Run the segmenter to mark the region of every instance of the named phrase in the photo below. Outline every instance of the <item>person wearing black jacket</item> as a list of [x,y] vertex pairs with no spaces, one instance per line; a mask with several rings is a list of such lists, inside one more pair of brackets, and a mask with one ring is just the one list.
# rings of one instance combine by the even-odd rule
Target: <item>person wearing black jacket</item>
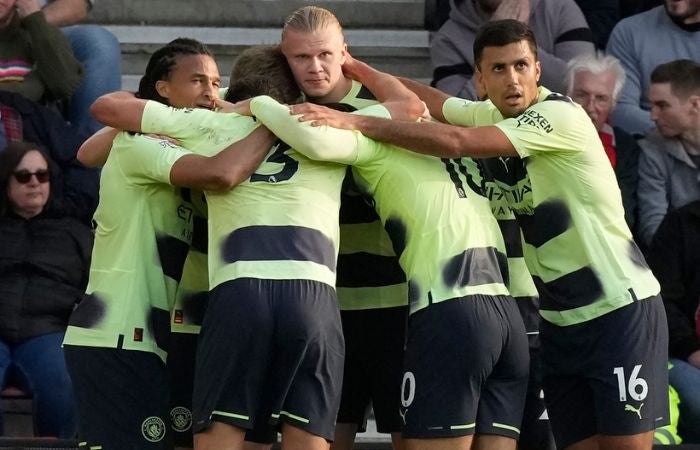
[[700,201],[695,201],[683,207],[669,212],[659,227],[653,239],[648,256],[649,265],[661,284],[661,294],[666,308],[669,333],[669,358],[673,367],[669,373],[669,382],[677,391],[681,400],[680,408],[679,432],[685,443],[700,443],[700,368],[700,285]]
[[51,188],[53,171],[47,155],[36,144],[14,143],[0,151],[0,269],[0,383],[3,388],[9,380],[33,394],[35,427],[38,436],[73,437],[76,432],[76,421],[71,383],[65,365],[61,344],[71,310],[82,298],[87,279],[92,245],[92,234],[89,228],[73,218],[63,214],[58,204],[52,201]]

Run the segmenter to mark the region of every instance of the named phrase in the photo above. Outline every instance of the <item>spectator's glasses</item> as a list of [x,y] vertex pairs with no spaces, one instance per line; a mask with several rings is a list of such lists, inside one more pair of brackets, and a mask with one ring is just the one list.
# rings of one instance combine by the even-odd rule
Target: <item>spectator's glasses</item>
[[38,182],[43,184],[50,181],[50,172],[47,170],[39,170],[35,172],[30,172],[25,170],[13,172],[13,175],[17,182],[21,184],[26,184],[30,182],[32,176],[35,176]]

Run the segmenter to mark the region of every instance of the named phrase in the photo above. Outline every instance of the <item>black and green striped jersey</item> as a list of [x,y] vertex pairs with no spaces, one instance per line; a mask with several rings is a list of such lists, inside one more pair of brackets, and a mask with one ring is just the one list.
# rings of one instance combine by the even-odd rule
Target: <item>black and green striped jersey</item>
[[[400,267],[389,238],[371,202],[356,189],[352,172],[349,170],[341,197],[340,222],[340,249],[338,261],[337,293],[341,310],[355,310],[393,307],[405,305],[407,301],[407,285],[405,275]],[[357,81],[353,81],[350,91],[339,103],[348,106],[354,110],[377,104],[377,100],[369,90]]]

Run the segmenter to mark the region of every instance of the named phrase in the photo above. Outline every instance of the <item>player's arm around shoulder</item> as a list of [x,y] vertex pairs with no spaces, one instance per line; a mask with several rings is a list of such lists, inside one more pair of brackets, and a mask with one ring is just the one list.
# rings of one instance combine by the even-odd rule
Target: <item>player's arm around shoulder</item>
[[132,93],[123,91],[106,94],[98,98],[90,107],[90,112],[95,119],[104,125],[123,130],[127,130],[137,132],[141,131],[142,118],[146,107],[146,100],[136,98]]
[[114,139],[120,131],[120,130],[109,127],[105,127],[97,132],[83,143],[79,149],[76,156],[79,162],[85,166],[91,168],[104,166],[108,158],[112,145]]
[[[254,97],[250,102],[251,113],[278,137],[297,151],[310,159],[322,161],[329,161],[344,164],[352,164],[356,159],[359,141],[363,139],[349,131],[325,127],[319,128],[314,127],[309,123],[299,121],[299,116],[292,111],[299,105],[289,106],[283,105],[268,96]],[[335,112],[340,112],[323,107],[319,105],[314,105]]]
[[464,156],[479,157],[506,156],[519,156],[506,134],[495,126],[468,128],[439,123],[397,121],[379,117],[344,113],[312,104],[293,105],[293,114],[300,114],[299,121],[310,122],[312,127],[328,127],[359,131],[365,136],[419,153],[446,158],[456,158]]
[[343,66],[344,74],[358,81],[368,88],[375,96],[391,113],[392,119],[413,121],[418,119],[424,115],[426,106],[420,98],[397,78],[390,74],[376,70],[364,62],[355,59],[348,53]]
[[184,155],[173,164],[170,174],[170,181],[173,185],[213,191],[229,190],[249,178],[263,160],[276,138],[265,126],[259,126],[243,139],[232,143],[226,148],[214,156],[208,157],[192,154]]

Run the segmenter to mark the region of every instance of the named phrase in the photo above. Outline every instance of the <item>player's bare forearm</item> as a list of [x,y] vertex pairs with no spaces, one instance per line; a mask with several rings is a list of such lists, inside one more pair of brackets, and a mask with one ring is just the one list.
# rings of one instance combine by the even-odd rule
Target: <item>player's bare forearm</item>
[[114,128],[136,132],[141,131],[141,121],[146,104],[146,100],[136,98],[132,93],[122,91],[106,94],[98,98],[91,106],[90,111],[94,118],[103,124]]
[[173,166],[170,173],[170,180],[173,185],[211,191],[221,191],[231,189],[249,177],[258,166],[267,153],[276,138],[267,130],[263,127],[259,127],[247,137],[230,145],[216,155],[209,157],[193,154],[182,156]]
[[277,138],[265,126],[260,126],[243,140],[233,144],[214,157],[222,165],[229,168],[229,176],[228,181],[232,187],[249,178],[260,165]]
[[443,105],[450,96],[440,90],[411,79],[399,77],[399,81],[410,90],[414,93],[424,102],[433,118],[442,122],[446,122],[443,113]]
[[343,113],[320,106],[306,103],[299,105],[294,105],[290,108],[292,114],[301,114],[300,121],[311,121],[314,126],[327,126],[344,129],[357,130],[368,137],[385,142],[419,153],[435,156],[453,158],[465,156],[478,157],[507,156],[517,156],[515,149],[504,133],[495,126],[472,128],[466,128],[444,124],[424,122],[420,123],[399,121],[367,116]]
[[97,132],[83,143],[77,153],[77,158],[85,167],[101,167],[106,163],[112,146],[112,142],[120,130],[108,127],[105,127]]
[[417,95],[412,92],[401,83],[397,78],[390,74],[375,69],[364,62],[354,59],[348,54],[348,59],[343,66],[345,74],[358,81],[368,88],[381,103],[389,105],[392,114],[392,118],[399,120],[407,120],[411,121],[416,120],[423,115],[424,109],[424,105]]

